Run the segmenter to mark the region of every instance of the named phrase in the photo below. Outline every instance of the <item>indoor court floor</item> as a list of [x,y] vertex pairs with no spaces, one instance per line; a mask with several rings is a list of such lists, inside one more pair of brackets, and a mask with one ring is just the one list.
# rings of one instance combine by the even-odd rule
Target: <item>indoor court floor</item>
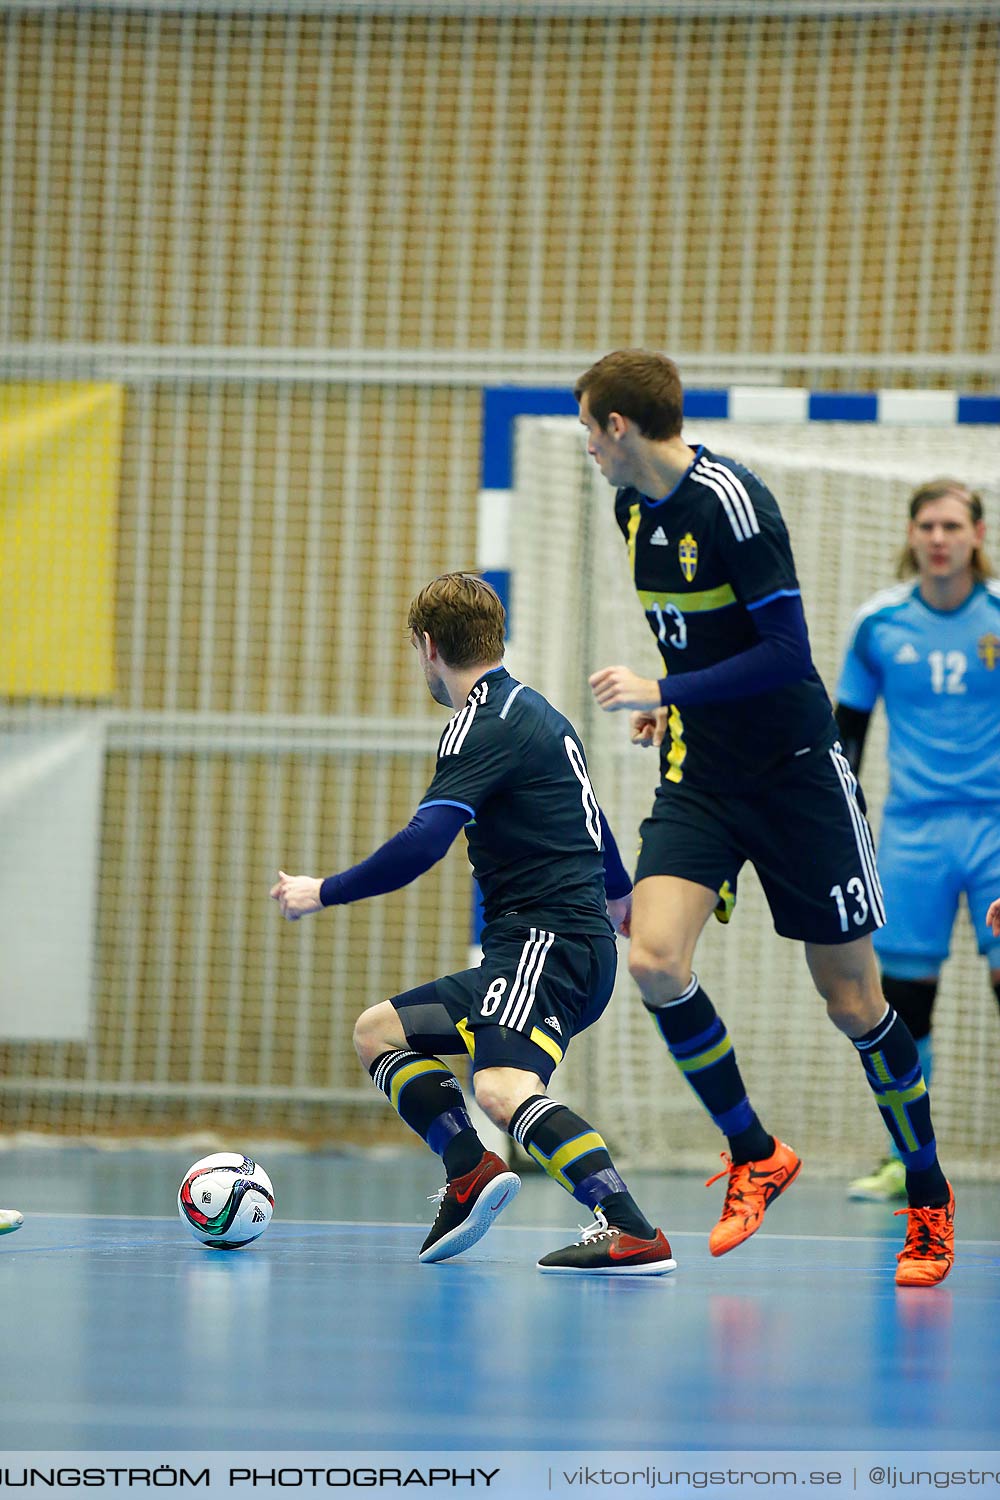
[[541,1275],[537,1255],[574,1239],[585,1214],[546,1177],[527,1175],[520,1196],[481,1244],[449,1263],[422,1267],[415,1256],[432,1215],[440,1168],[430,1157],[259,1152],[275,1186],[276,1218],[256,1245],[231,1254],[203,1249],[179,1221],[173,1201],[182,1172],[203,1149],[153,1150],[17,1148],[0,1151],[0,1203],[23,1210],[25,1227],[0,1239],[4,1358],[0,1364],[0,1450],[73,1450],[575,1450],[681,1451],[752,1449],[993,1452],[1000,1448],[1000,1192],[994,1184],[957,1185],[958,1260],[949,1281],[934,1290],[897,1290],[892,1275],[905,1228],[889,1207],[847,1203],[839,1183],[802,1177],[772,1209],[759,1235],[722,1260],[711,1259],[705,1242],[724,1190],[689,1175],[631,1173],[630,1185],[672,1242],[679,1269],[668,1277],[628,1279]]

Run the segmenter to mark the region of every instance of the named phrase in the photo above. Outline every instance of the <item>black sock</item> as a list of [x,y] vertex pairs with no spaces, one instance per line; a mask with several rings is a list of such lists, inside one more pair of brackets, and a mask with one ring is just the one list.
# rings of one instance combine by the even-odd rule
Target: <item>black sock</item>
[[597,1205],[604,1214],[610,1224],[628,1234],[641,1239],[655,1240],[656,1231],[640,1210],[628,1191],[607,1194]]
[[915,1207],[946,1207],[949,1196],[949,1187],[939,1164],[935,1162],[931,1168],[921,1171],[915,1171],[908,1168],[906,1172],[906,1190],[909,1205]]
[[484,1146],[474,1128],[462,1130],[449,1141],[445,1147],[442,1157],[448,1180],[464,1176],[475,1168],[481,1160],[484,1152]]
[[751,1126],[735,1135],[727,1137],[731,1159],[734,1165],[741,1165],[751,1162],[763,1161],[773,1155],[775,1148],[774,1137],[765,1132],[755,1114]]

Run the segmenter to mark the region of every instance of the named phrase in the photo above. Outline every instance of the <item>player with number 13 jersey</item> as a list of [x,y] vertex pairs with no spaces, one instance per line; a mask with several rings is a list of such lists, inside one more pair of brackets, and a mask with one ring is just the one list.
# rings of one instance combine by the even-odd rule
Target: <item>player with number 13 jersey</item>
[[[617,491],[615,517],[626,541],[635,586],[670,680],[711,667],[759,644],[758,611],[777,601],[800,597],[786,526],[772,494],[754,473],[731,458],[717,456],[701,445],[688,472],[668,497],[653,501],[630,486]],[[717,787],[720,778],[753,785],[779,762],[805,747],[832,744],[836,736],[829,699],[811,660],[803,660],[801,676],[774,686],[763,701],[759,693],[731,700],[722,714],[714,701],[688,702],[670,713],[666,773],[671,779]]]
[[804,942],[806,961],[831,1019],[856,1047],[882,1116],[901,1148],[911,1224],[895,1276],[899,1284],[935,1285],[952,1267],[954,1199],[937,1157],[928,1097],[914,1040],[881,991],[870,933],[884,925],[882,894],[861,789],[840,744],[832,709],[813,663],[790,543],[776,500],[749,469],[683,437],[683,386],[674,361],[645,350],[616,350],[590,366],[574,386],[589,453],[615,492],[615,515],[627,545],[634,583],[666,668],[660,679],[644,678],[625,663],[600,667],[589,679],[597,704],[607,712],[630,710],[632,743],[660,746],[660,777],[650,815],[642,822],[631,926],[630,972],[672,1058],[727,1141],[727,1188],[721,1216],[708,1238],[712,1255],[726,1254],[758,1230],[767,1209],[797,1177],[801,1163],[794,1150],[767,1130],[751,1105],[724,1022],[692,966],[698,941],[711,914],[729,920],[741,868],[749,861],[758,873],[778,934]]
[[[774,497],[760,479],[741,463],[697,446],[688,470],[665,498],[651,499],[631,485],[617,490],[614,515],[626,541],[634,583],[666,668],[660,694],[667,711],[667,730],[661,749],[661,780],[651,817],[644,822],[637,880],[645,874],[675,874],[718,891],[717,918],[727,922],[735,902],[739,870],[747,857],[754,862],[768,898],[777,932],[789,938],[833,944],[871,932],[883,922],[883,904],[861,786],[837,748],[838,732],[829,699],[812,661],[787,529]],[[795,840],[810,851],[809,861],[788,854],[789,829],[798,825]]]

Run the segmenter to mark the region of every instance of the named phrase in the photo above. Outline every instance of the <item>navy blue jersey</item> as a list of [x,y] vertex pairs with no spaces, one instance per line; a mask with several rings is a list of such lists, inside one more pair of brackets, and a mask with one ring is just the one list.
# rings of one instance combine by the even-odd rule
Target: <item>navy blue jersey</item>
[[444,731],[439,744],[436,773],[420,805],[449,804],[466,810],[471,820],[466,827],[469,857],[483,896],[486,922],[511,914],[548,921],[554,929],[571,925],[581,932],[609,933],[599,809],[587,770],[583,748],[571,724],[536,691],[514,680],[502,666],[483,675]]
[[[787,531],[774,497],[760,479],[742,464],[699,447],[692,465],[667,497],[655,502],[631,487],[617,491],[614,514],[627,543],[635,586],[661,653],[667,677],[707,669],[758,644],[752,612],[776,598],[800,593]],[[752,781],[799,751],[837,739],[830,701],[813,667],[796,682],[739,700],[669,709],[669,732],[661,751],[661,772],[670,781],[688,780],[717,789]]]

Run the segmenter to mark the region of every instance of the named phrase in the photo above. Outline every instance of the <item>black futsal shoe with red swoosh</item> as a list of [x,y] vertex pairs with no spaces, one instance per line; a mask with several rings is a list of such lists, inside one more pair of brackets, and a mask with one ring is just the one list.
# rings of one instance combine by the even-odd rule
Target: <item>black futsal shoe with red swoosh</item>
[[579,1242],[548,1254],[538,1261],[538,1269],[550,1273],[584,1273],[604,1275],[663,1275],[676,1269],[670,1246],[662,1230],[657,1229],[654,1239],[643,1239],[630,1235],[611,1224],[599,1207],[595,1212],[595,1222],[582,1230]]
[[709,1235],[709,1246],[712,1256],[721,1256],[746,1240],[759,1228],[767,1208],[794,1180],[801,1168],[801,1161],[790,1147],[775,1138],[775,1148],[771,1157],[734,1166],[726,1153],[721,1154],[729,1166],[708,1180],[706,1187],[728,1174],[728,1182],[721,1218]]
[[421,1263],[433,1263],[454,1257],[468,1249],[485,1235],[497,1216],[516,1196],[520,1188],[520,1179],[495,1153],[487,1151],[469,1173],[452,1180],[431,1199],[439,1203],[437,1216],[419,1254]]

